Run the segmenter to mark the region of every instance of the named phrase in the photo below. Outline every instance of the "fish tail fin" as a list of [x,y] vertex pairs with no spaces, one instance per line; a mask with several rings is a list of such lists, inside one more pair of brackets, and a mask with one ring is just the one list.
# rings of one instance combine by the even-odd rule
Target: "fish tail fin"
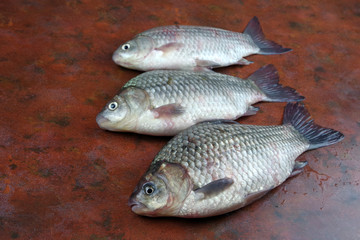
[[339,132],[329,128],[325,128],[318,125],[314,123],[310,115],[302,103],[288,103],[285,108],[284,115],[283,124],[290,124],[303,136],[307,139],[310,144],[309,149],[314,149],[334,144],[340,141],[344,138],[343,134]]
[[261,26],[257,17],[255,15],[249,22],[244,31],[244,34],[248,34],[252,39],[256,45],[260,48],[260,52],[258,54],[266,55],[279,54],[285,53],[293,50],[289,48],[284,48],[280,45],[272,41],[266,39],[261,27]]
[[258,87],[266,96],[264,101],[276,102],[280,102],[301,101],[305,98],[297,93],[295,89],[289,87],[285,87],[279,84],[279,76],[276,68],[272,64],[268,64],[270,65],[263,66],[250,76],[249,75],[248,79],[253,81]]

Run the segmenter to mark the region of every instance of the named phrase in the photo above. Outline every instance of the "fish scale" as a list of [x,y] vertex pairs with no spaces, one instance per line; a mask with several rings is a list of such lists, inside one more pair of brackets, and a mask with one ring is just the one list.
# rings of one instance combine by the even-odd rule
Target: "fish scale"
[[272,65],[266,65],[255,72],[245,80],[235,77],[210,71],[199,72],[179,70],[155,70],[141,74],[127,82],[118,94],[114,97],[97,117],[97,122],[101,128],[116,131],[131,131],[139,133],[154,135],[173,135],[199,122],[218,119],[234,120],[241,116],[255,114],[258,110],[250,105],[260,101],[299,101],[304,99],[293,88],[280,86],[276,68]]
[[[241,33],[237,33],[221,29],[215,28],[191,26],[165,26],[150,30],[140,34],[137,36],[147,36],[152,38],[156,46],[162,46],[175,41],[186,45],[187,47],[175,52],[173,58],[178,57],[211,59],[215,60],[214,55],[216,59],[229,59],[226,61],[237,61],[240,54],[245,56],[260,50],[260,48],[251,40],[250,36]],[[169,31],[174,31],[174,34],[169,34]],[[214,39],[218,43],[214,44]],[[201,46],[201,50],[199,49],[199,45]]]
[[[279,146],[289,142],[289,146],[294,147],[295,141],[288,141],[291,139],[298,139],[299,135],[294,131],[292,132],[282,126],[272,127],[268,127],[266,132],[264,128],[258,132],[254,129],[246,128],[248,127],[243,128],[237,125],[232,127],[227,125],[223,129],[220,124],[217,128],[212,128],[207,131],[201,129],[196,129],[197,138],[193,138],[194,143],[189,144],[189,141],[186,130],[184,134],[181,134],[169,142],[168,148],[162,150],[155,158],[152,164],[167,158],[165,156],[173,155],[179,149],[184,145],[186,145],[185,149],[181,150],[181,158],[175,158],[171,161],[182,164],[187,161],[187,166],[193,168],[194,176],[192,176],[195,182],[199,182],[201,186],[212,180],[207,178],[206,182],[201,182],[195,177],[205,173],[210,178],[211,173],[207,173],[207,169],[202,165],[197,166],[191,162],[195,159],[194,154],[194,147],[198,145],[205,145],[207,149],[212,149],[213,144],[218,147],[213,149],[210,154],[203,152],[202,157],[207,159],[207,163],[211,162],[218,163],[220,168],[225,167],[229,164],[233,167],[237,164],[227,162],[229,158],[236,159],[226,155],[222,156],[221,153],[226,153],[229,149],[233,149],[233,145],[229,143],[229,139],[239,144],[245,141],[246,145],[240,148],[240,150],[232,152],[237,155],[237,158],[241,159],[245,156],[251,158],[261,157],[262,152],[270,154],[274,154],[274,150],[264,147],[275,141]],[[305,140],[301,141],[297,140],[295,147],[299,147],[298,153],[301,153],[308,145]],[[252,169],[259,169],[259,166],[240,164],[245,167],[249,165],[249,172]],[[207,130],[210,123],[202,125]],[[225,161],[218,160],[219,155],[223,157]],[[201,173],[198,173],[199,169],[203,169]],[[280,139],[275,139],[279,136],[283,137]],[[289,164],[289,171],[293,170],[292,169]],[[262,149],[257,146],[262,145]],[[198,161],[196,162],[199,164],[202,162]],[[253,163],[255,164],[259,163],[259,161]]]
[[[187,119],[225,118],[223,116],[230,114],[234,115],[234,120],[241,112],[245,112],[247,107],[244,102],[252,103],[263,95],[255,85],[249,81],[242,81],[237,78],[216,73],[198,73],[179,71],[160,71],[162,70],[149,73],[144,73],[141,77],[136,77],[125,84],[124,88],[133,87],[137,87],[142,89],[149,93],[150,100],[154,108],[164,105],[176,102],[183,106],[188,106],[182,118]],[[229,101],[226,93],[232,92],[234,101]],[[168,84],[169,78],[172,78],[172,83]],[[205,99],[200,102],[199,98]],[[206,112],[201,110],[206,108]]]
[[295,160],[304,151],[334,144],[342,140],[344,135],[332,129],[320,127],[313,122],[303,105],[296,103],[288,103],[285,109],[283,125],[279,126],[257,126],[223,123],[218,121],[201,123],[189,128],[175,136],[155,157],[148,170],[140,180],[129,200],[129,204],[135,213],[148,216],[168,216],[187,217],[191,218],[213,216],[229,212],[247,205],[282,183],[289,177],[299,173],[306,164]]
[[247,65],[252,63],[243,58],[252,54],[279,54],[287,52],[291,50],[266,39],[263,33],[258,19],[255,16],[248,24],[243,34],[239,33],[217,28],[198,26],[185,26],[181,25],[173,26],[163,26],[154,28],[138,34],[132,39],[120,46],[113,54],[113,61],[117,64],[129,68],[145,71],[157,69],[185,69],[189,70],[220,67],[235,64]]
[[[274,166],[265,159],[267,158],[260,154],[266,152],[274,155],[274,149],[264,146],[272,142],[281,143],[285,143],[292,139],[296,139],[297,145],[294,146],[294,141],[289,143],[287,147],[282,151],[292,152],[290,158],[291,159],[295,158],[309,146],[305,139],[299,138],[299,134],[295,131],[290,129],[292,127],[266,127],[259,129],[248,127],[242,127],[237,125],[231,126],[225,126],[219,125],[215,128],[209,128],[210,123],[201,125],[197,128],[188,130],[180,134],[169,142],[168,147],[162,150],[155,158],[152,164],[166,159],[175,163],[179,163],[186,167],[190,176],[192,181],[198,183],[198,187],[201,187],[217,178],[221,178],[226,177],[226,173],[229,173],[229,168],[235,172],[230,172],[235,178],[236,183],[240,183],[238,187],[227,193],[227,197],[219,197],[197,207],[195,212],[191,212],[191,214],[196,214],[200,207],[211,206],[218,206],[225,203],[232,202],[241,202],[244,197],[244,193],[240,195],[239,188],[244,190],[249,193],[259,191],[265,188],[271,187],[274,183],[268,175],[269,171],[273,167],[278,167],[272,172],[283,172],[278,184],[285,180],[293,168],[294,161],[283,161],[283,166]],[[209,154],[202,152],[201,158],[206,158],[206,161],[199,161],[199,158],[194,157],[195,152],[194,148],[200,145],[207,149],[214,149]],[[225,153],[233,148],[232,144],[246,141],[246,145],[236,151],[231,151],[236,157]],[[184,203],[184,211],[189,215],[190,205],[194,204],[190,201]],[[170,158],[167,156],[173,156],[180,148],[181,157]],[[215,166],[211,171],[204,165],[213,162]],[[255,160],[243,162],[244,156]],[[289,154],[285,154],[283,158],[289,158]],[[189,139],[188,132],[195,131],[191,133],[191,137]],[[275,138],[278,136],[283,136],[281,140]],[[213,148],[213,144],[219,148]],[[187,145],[185,149],[181,146]],[[213,176],[213,172],[218,173]],[[250,142],[248,139],[254,139]],[[297,151],[292,151],[297,148]],[[264,147],[259,148],[260,145]]]

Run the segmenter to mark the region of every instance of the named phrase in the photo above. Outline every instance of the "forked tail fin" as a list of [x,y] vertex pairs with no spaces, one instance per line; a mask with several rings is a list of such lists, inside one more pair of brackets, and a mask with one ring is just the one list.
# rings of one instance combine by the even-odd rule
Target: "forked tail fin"
[[256,16],[250,20],[243,33],[249,35],[255,43],[260,49],[260,51],[258,54],[268,55],[285,53],[290,51],[293,49],[288,48],[284,48],[280,45],[272,41],[266,39],[262,30],[261,26],[257,17]]
[[297,93],[296,90],[290,87],[285,87],[279,84],[279,78],[278,73],[275,67],[271,64],[262,67],[250,76],[249,75],[248,79],[253,81],[258,87],[267,97],[263,101],[277,102],[281,102],[300,101],[304,100],[304,97]]
[[344,138],[343,134],[339,132],[329,128],[324,128],[314,123],[310,115],[302,103],[288,103],[285,108],[284,115],[283,124],[290,124],[301,134],[309,141],[310,145],[309,150],[318,148],[334,144],[340,141]]

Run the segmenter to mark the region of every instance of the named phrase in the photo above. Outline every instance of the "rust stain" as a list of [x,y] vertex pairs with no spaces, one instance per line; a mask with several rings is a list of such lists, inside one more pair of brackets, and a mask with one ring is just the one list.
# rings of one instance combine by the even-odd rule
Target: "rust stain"
[[4,179],[3,181],[5,185],[5,187],[3,191],[1,192],[4,194],[9,194],[11,189],[10,186],[10,179]]

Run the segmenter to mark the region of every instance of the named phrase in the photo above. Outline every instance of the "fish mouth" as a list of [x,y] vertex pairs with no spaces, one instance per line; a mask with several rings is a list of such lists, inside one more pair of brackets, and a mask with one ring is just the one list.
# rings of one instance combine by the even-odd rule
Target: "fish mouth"
[[131,198],[130,198],[128,202],[128,204],[133,212],[137,213],[141,211],[141,208],[142,210],[145,206],[145,205]]
[[131,67],[132,65],[132,64],[128,62],[122,57],[120,52],[117,50],[113,53],[112,58],[113,62],[114,62],[118,65],[126,67]]
[[112,56],[112,59],[116,64],[121,65],[123,64],[121,60],[121,58],[118,52],[119,51],[115,51]]
[[108,119],[100,114],[98,116],[97,114],[96,121],[100,128],[105,129],[105,125],[108,121],[109,123],[109,119]]

